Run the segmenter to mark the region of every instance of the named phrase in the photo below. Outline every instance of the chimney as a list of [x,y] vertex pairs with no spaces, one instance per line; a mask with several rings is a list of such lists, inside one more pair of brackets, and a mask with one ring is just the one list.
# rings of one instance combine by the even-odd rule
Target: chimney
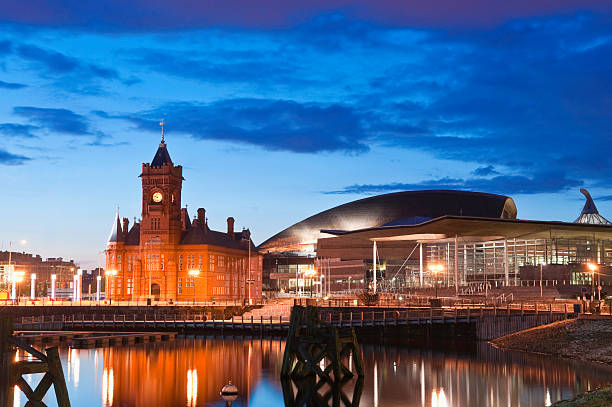
[[129,229],[129,219],[127,218],[123,218],[122,221],[122,228],[123,236],[127,236]]
[[227,233],[233,240],[234,236],[234,225],[235,219],[232,217],[228,217],[227,220]]
[[198,208],[197,211],[197,217],[198,221],[202,227],[205,227],[206,223],[205,213],[206,213],[205,209],[203,208]]

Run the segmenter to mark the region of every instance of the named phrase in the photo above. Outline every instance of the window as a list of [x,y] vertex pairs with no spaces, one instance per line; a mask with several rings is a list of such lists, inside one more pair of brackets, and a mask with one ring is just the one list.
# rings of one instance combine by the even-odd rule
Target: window
[[187,268],[189,270],[194,269],[195,267],[195,255],[191,254],[186,256]]
[[178,293],[181,294],[182,294],[182,278],[178,278]]
[[160,261],[160,270],[164,271],[164,256],[165,255],[161,254]]
[[159,230],[160,228],[160,218],[158,217],[152,217],[151,220],[151,229],[154,230]]
[[223,256],[218,256],[218,265],[221,267],[225,266],[224,265],[224,261],[225,257]]
[[183,269],[183,256],[181,255],[179,255],[178,263],[178,267],[179,271],[182,271]]
[[202,269],[203,260],[203,256],[200,254],[198,257],[198,268],[201,269]]
[[210,266],[210,270],[211,272],[214,271],[215,261],[215,257],[214,255],[210,255],[209,262]]

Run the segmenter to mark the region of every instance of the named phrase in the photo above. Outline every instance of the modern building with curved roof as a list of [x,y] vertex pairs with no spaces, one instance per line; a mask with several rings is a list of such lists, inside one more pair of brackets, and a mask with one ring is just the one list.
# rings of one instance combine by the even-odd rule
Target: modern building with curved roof
[[421,191],[407,191],[380,195],[354,201],[321,212],[299,222],[278,233],[259,245],[259,250],[264,253],[291,253],[303,255],[314,254],[317,239],[330,236],[321,230],[348,231],[375,227],[418,224],[445,215],[470,216],[492,218],[515,219],[517,215],[517,208],[512,198],[501,195],[477,192],[446,190],[423,190]]

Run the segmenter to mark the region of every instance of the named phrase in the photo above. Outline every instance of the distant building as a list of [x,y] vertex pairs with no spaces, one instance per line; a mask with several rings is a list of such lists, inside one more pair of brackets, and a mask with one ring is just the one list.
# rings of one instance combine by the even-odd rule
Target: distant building
[[[408,191],[379,195],[354,201],[323,211],[295,224],[264,241],[258,248],[264,255],[264,290],[290,292],[309,292],[308,287],[323,283],[322,291],[360,290],[364,288],[372,270],[372,247],[369,242],[348,237],[344,238],[324,239],[332,236],[325,231],[341,232],[374,227],[417,224],[445,215],[472,216],[511,219],[516,218],[517,210],[512,198],[500,195],[463,191],[432,190],[428,191]],[[380,255],[385,265],[379,268],[379,278],[387,273],[391,276],[397,274],[396,281],[408,279],[407,266],[410,271],[419,266],[419,252],[414,253],[415,242],[388,242],[380,248]],[[308,277],[308,269],[316,268],[318,275]],[[411,251],[411,256],[405,261]]]
[[[227,231],[215,231],[209,228],[204,208],[197,209],[197,216],[191,221],[186,208],[181,208],[182,166],[174,166],[167,149],[162,130],[162,140],[151,163],[143,163],[140,176],[142,183],[142,220],[130,226],[127,218],[120,220],[118,212],[106,247],[107,297],[114,299],[137,299],[144,298],[174,300],[188,300],[195,298],[202,300],[238,300],[261,297],[261,258],[251,240],[249,230],[234,231],[234,217],[227,218]],[[111,272],[117,272],[113,278]]]
[[[48,258],[45,260],[40,256],[27,253],[21,253],[2,251],[0,254],[0,287],[6,290],[10,291],[11,281],[10,270],[12,269],[18,275],[22,275],[22,282],[17,284],[18,292],[22,295],[30,295],[31,274],[36,274],[36,296],[46,296],[50,290],[51,284],[51,275],[56,275],[56,287],[62,289],[73,289],[73,276],[76,274],[78,267],[73,260],[65,260],[61,257],[55,258]],[[10,261],[11,268],[9,266],[9,257]]]

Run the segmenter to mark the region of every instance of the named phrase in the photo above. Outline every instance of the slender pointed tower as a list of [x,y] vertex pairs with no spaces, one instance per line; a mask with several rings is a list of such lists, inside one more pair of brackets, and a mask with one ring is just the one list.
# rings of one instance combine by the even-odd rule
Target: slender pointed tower
[[600,215],[592,198],[589,192],[585,189],[581,187],[580,192],[585,196],[586,200],[585,204],[580,215],[573,223],[594,224],[604,224],[609,225],[611,224],[607,219]]

